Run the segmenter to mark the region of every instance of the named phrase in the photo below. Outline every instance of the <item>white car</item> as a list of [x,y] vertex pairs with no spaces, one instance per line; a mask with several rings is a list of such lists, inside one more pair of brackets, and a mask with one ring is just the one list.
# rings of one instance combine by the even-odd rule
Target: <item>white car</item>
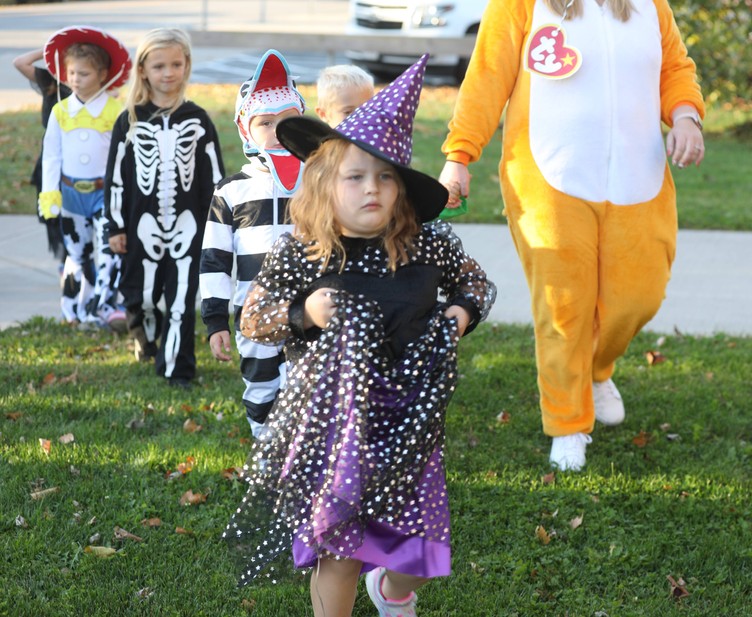
[[[396,35],[412,37],[460,37],[476,34],[487,0],[461,0],[432,2],[407,0],[349,0],[350,12],[347,29],[348,34],[361,36],[376,35]],[[418,57],[392,54],[388,52],[351,51],[346,51],[346,56],[353,62],[379,77],[391,78],[415,62]],[[463,78],[469,58],[456,55],[442,55],[429,58],[428,72],[452,76],[459,81]]]

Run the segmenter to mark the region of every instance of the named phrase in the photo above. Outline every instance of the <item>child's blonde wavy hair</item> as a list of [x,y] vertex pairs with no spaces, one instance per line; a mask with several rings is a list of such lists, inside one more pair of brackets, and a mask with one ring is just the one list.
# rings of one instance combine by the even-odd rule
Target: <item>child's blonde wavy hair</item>
[[[624,22],[628,21],[634,8],[630,0],[604,0],[616,18]],[[544,2],[551,11],[560,15],[564,14],[564,10],[570,0],[544,0]],[[583,0],[574,0],[572,6],[567,9],[567,19],[581,16],[583,11]]]
[[135,59],[135,69],[132,73],[130,88],[126,99],[125,106],[128,112],[129,126],[129,138],[137,121],[136,106],[146,104],[151,100],[152,92],[151,87],[142,73],[143,66],[149,54],[156,50],[176,46],[181,48],[186,60],[186,67],[183,82],[175,103],[167,112],[172,114],[185,100],[185,92],[191,72],[191,51],[190,40],[186,32],[177,28],[158,28],[148,32],[137,48]]
[[[322,144],[307,160],[304,167],[301,187],[292,198],[289,204],[289,211],[292,222],[295,226],[295,234],[303,243],[314,242],[308,250],[308,259],[312,261],[323,260],[322,269],[326,268],[333,254],[344,257],[345,251],[340,238],[340,230],[334,215],[334,209],[336,196],[335,188],[340,165],[348,148],[354,144],[342,139],[330,139]],[[393,217],[382,235],[383,245],[387,253],[389,268],[394,272],[399,265],[406,263],[414,247],[413,240],[420,228],[414,209],[408,200],[404,183],[397,172],[395,176],[399,189]]]

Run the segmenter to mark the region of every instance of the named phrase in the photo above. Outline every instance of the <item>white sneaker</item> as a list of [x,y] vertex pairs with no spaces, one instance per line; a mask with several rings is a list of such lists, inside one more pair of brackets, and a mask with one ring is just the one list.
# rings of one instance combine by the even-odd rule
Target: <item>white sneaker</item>
[[585,454],[587,445],[593,442],[590,435],[583,433],[575,433],[570,435],[555,437],[553,438],[551,451],[549,459],[551,465],[562,471],[580,471],[584,466],[586,462],[586,458]]
[[368,594],[371,600],[377,609],[380,617],[416,617],[416,613],[417,595],[413,592],[404,600],[397,602],[386,599],[382,594],[381,589],[383,578],[386,572],[386,568],[380,567],[370,571],[366,575],[366,585]]
[[592,390],[595,414],[596,420],[607,426],[612,426],[617,425],[623,422],[625,417],[625,411],[622,398],[617,388],[612,380],[609,379],[603,382],[594,382]]

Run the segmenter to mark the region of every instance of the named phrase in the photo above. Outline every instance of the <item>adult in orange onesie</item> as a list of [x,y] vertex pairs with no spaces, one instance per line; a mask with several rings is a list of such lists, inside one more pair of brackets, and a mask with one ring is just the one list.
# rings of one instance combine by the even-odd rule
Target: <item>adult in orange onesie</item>
[[[624,419],[623,401],[611,378],[616,362],[642,327],[654,316],[663,300],[675,252],[677,224],[675,189],[666,155],[679,168],[700,164],[705,150],[701,131],[704,106],[693,62],[688,57],[667,0],[489,0],[467,73],[460,90],[443,150],[447,160],[439,180],[450,190],[449,208],[458,205],[459,196],[469,194],[470,174],[466,165],[477,160],[494,133],[506,106],[500,178],[506,218],[529,285],[535,329],[537,371],[544,433],[553,437],[550,464],[563,470],[581,470],[595,420],[616,425]],[[664,148],[661,120],[670,127]]]

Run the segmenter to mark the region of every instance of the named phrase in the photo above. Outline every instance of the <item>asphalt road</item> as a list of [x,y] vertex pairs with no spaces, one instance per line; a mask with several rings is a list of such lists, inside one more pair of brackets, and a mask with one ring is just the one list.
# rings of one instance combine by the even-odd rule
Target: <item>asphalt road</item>
[[[240,83],[251,75],[266,49],[254,49],[252,32],[257,31],[344,33],[349,6],[346,0],[189,0],[182,1],[128,0],[88,1],[0,7],[0,112],[39,104],[39,96],[30,89],[28,81],[13,68],[12,61],[18,55],[36,47],[42,47],[52,32],[71,25],[88,25],[101,28],[118,37],[133,53],[143,35],[152,28],[170,26],[188,30],[249,31],[248,48],[194,48],[192,83]],[[329,55],[312,50],[308,53],[285,53],[282,39],[279,45],[299,83],[314,83],[320,69],[333,61]],[[348,62],[344,56],[334,56],[334,62]]]

